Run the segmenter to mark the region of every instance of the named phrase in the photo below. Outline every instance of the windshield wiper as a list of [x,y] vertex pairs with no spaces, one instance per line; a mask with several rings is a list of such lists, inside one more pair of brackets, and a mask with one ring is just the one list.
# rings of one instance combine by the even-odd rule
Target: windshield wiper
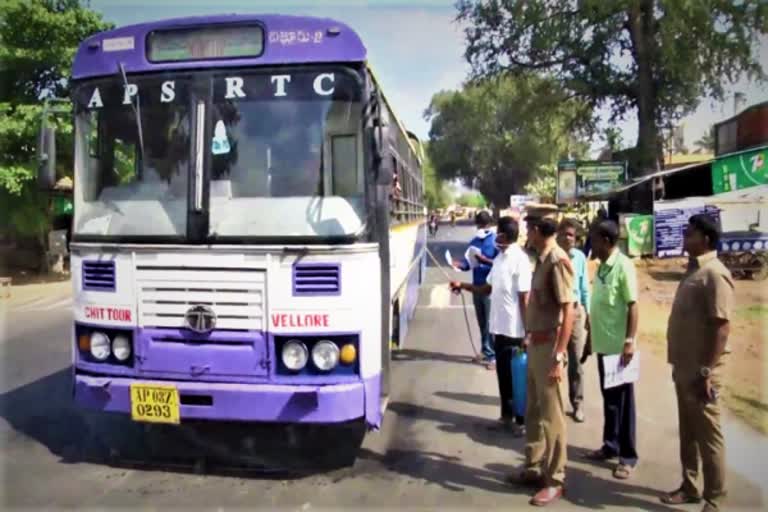
[[[145,161],[145,157],[143,139],[143,134],[142,127],[140,106],[138,92],[136,98],[136,105],[131,98],[131,104],[134,114],[137,126],[139,140],[140,156],[140,161],[142,162],[142,166]],[[122,62],[118,62],[118,66],[123,80],[124,86],[127,90],[129,84],[128,83],[124,66]]]

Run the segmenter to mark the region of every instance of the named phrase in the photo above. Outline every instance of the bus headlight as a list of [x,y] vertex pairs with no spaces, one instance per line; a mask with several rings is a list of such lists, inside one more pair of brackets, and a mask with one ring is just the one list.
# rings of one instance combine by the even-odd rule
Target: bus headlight
[[292,371],[300,371],[306,366],[309,354],[305,345],[299,341],[295,340],[291,340],[284,345],[282,351],[282,362],[286,368]]
[[312,352],[312,359],[315,366],[322,371],[330,371],[339,363],[339,350],[336,344],[327,340],[321,340],[314,345]]
[[116,336],[112,342],[112,353],[117,360],[121,362],[125,362],[130,358],[131,354],[131,344],[130,339],[126,336],[121,334]]
[[104,332],[94,331],[90,337],[90,353],[97,361],[105,361],[110,357],[111,350],[109,337]]

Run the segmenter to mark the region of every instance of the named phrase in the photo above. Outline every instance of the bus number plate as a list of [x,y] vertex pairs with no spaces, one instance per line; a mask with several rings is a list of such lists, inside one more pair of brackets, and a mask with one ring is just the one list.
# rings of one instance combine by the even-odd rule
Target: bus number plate
[[176,424],[180,423],[180,403],[178,390],[174,386],[155,384],[131,384],[131,416],[134,421],[158,423],[167,423]]

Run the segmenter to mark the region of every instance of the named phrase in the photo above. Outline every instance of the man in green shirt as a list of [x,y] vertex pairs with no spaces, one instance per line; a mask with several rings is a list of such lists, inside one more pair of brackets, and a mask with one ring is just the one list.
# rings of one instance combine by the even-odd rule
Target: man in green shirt
[[638,460],[636,449],[636,419],[634,385],[629,383],[607,389],[604,388],[605,376],[604,356],[621,354],[621,364],[625,366],[633,359],[638,321],[637,288],[636,274],[633,262],[618,250],[619,229],[615,222],[607,220],[599,223],[593,228],[591,235],[592,250],[600,262],[593,284],[590,313],[590,349],[598,355],[598,365],[604,405],[603,447],[587,455],[589,459],[605,461],[618,457],[619,461],[613,472],[614,477],[620,479],[629,478]]

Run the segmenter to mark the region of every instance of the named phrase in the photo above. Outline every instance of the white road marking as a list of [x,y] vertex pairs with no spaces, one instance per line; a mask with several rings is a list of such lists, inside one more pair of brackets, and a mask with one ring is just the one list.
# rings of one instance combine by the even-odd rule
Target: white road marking
[[429,308],[437,308],[441,309],[450,306],[451,298],[451,292],[447,286],[443,285],[437,285],[432,288],[430,292],[429,303]]
[[71,307],[73,303],[71,296],[66,298],[57,300],[55,299],[45,299],[32,301],[18,306],[13,305],[8,309],[15,313],[24,313],[36,311],[49,311],[63,309]]
[[38,297],[36,298],[28,299],[18,304],[14,304],[11,309],[15,309],[33,306],[44,303],[48,299],[45,297]]

